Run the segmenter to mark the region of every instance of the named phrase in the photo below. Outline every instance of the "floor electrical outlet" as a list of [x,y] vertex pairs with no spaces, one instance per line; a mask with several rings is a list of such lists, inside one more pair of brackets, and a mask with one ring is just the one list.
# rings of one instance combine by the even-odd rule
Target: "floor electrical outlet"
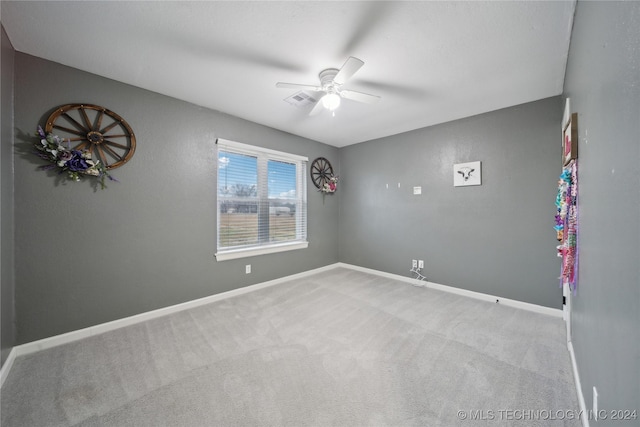
[[245,268],[245,272],[246,274],[250,274],[251,272],[251,265],[246,265]]

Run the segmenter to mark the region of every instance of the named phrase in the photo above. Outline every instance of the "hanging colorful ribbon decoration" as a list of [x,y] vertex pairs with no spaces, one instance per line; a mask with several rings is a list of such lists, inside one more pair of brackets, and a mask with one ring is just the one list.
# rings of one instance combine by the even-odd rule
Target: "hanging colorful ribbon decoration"
[[573,161],[564,167],[558,182],[558,191],[556,199],[556,209],[555,222],[556,238],[562,243],[557,246],[558,256],[562,258],[562,266],[560,278],[560,286],[568,285],[571,291],[575,292],[577,283],[576,278],[577,256],[577,197],[578,193],[577,168],[577,162]]

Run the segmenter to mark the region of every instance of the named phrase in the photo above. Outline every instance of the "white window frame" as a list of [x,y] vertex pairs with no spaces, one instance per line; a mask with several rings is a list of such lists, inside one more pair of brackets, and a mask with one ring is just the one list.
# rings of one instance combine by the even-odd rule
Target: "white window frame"
[[[266,176],[266,173],[260,173],[261,168],[265,168],[269,160],[281,161],[296,164],[298,168],[296,182],[296,193],[303,199],[304,209],[296,209],[296,224],[300,224],[302,229],[296,229],[296,241],[251,245],[227,249],[219,247],[220,237],[220,200],[218,196],[219,182],[216,186],[216,210],[217,226],[216,233],[217,239],[215,256],[217,261],[221,261],[301,249],[308,248],[307,233],[307,194],[306,169],[307,157],[269,149],[219,138],[216,141],[216,183],[219,175],[218,162],[220,150],[258,157],[258,176]],[[258,179],[258,198],[267,198],[268,184]]]

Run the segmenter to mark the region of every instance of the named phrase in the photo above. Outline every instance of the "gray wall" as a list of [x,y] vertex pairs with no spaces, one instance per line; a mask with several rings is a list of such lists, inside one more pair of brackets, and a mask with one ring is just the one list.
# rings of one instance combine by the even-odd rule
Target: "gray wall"
[[3,365],[15,342],[14,303],[14,292],[15,288],[14,273],[14,246],[13,193],[13,124],[14,62],[15,52],[3,27],[1,27],[1,81],[0,96],[1,100],[0,129],[1,134],[0,155],[0,276],[1,290],[0,297],[1,333],[1,362]]
[[[31,135],[56,106],[69,103],[90,103],[103,106],[119,114],[132,126],[137,138],[137,152],[128,164],[112,172],[121,183],[110,183],[107,190],[94,192],[89,182],[59,184],[54,176],[36,169],[43,162],[30,153],[18,154],[15,165],[16,288],[17,342],[22,343],[319,267],[337,262],[337,200],[328,198],[324,204],[309,179],[308,232],[310,244],[308,249],[245,259],[216,262],[216,175],[215,138],[220,137],[315,158],[321,156],[337,162],[337,148],[291,135],[233,117],[27,55],[16,52],[15,118],[17,149],[21,152],[30,150]],[[245,264],[252,264],[252,274],[245,275]]]
[[[596,385],[599,395],[599,407],[603,409],[640,410],[640,188],[638,168],[640,155],[640,2],[578,2],[576,11],[565,83],[565,95],[570,97],[572,112],[578,112],[579,156],[579,281],[577,294],[573,300],[572,325],[573,343],[587,408],[592,408],[592,387]],[[638,425],[638,421],[625,423],[608,420],[597,425]]]
[[[407,276],[413,259],[425,259],[424,273],[429,281],[555,308],[561,308],[561,293],[557,278],[559,271],[553,218],[558,176],[561,169],[559,132],[562,112],[560,96],[347,147],[340,151],[342,184],[340,192],[340,261]],[[453,164],[482,160],[482,186],[453,187]],[[422,186],[422,196],[411,195],[413,186]]]

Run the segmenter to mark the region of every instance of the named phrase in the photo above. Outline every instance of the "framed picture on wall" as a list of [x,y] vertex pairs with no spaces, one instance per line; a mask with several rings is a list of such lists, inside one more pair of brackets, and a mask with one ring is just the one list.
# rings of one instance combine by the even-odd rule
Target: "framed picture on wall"
[[453,172],[453,179],[455,187],[460,186],[472,186],[481,185],[481,162],[479,161],[472,162],[455,164],[454,163]]
[[563,165],[567,165],[572,160],[578,158],[578,146],[577,123],[578,117],[577,112],[569,115],[567,120],[563,127],[562,138],[562,143]]

